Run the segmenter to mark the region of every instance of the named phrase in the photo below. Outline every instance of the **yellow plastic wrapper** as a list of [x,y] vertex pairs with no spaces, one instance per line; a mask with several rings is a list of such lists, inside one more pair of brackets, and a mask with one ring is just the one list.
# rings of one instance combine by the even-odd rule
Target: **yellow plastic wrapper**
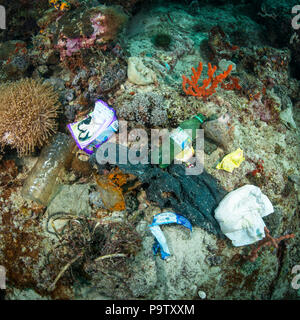
[[242,151],[239,147],[237,150],[225,156],[221,162],[217,165],[216,169],[221,169],[231,173],[234,169],[239,167],[240,165],[245,159],[243,156],[243,149]]
[[194,151],[193,147],[189,147],[191,148],[187,148],[182,151],[175,156],[175,159],[179,160],[183,162],[188,162],[188,161],[192,156],[193,158],[194,152]]

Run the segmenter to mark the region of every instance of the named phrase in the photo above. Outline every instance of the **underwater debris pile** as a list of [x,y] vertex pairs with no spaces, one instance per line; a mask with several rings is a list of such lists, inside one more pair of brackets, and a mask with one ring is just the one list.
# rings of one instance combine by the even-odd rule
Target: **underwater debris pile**
[[[214,210],[221,199],[225,196],[226,192],[211,175],[205,172],[199,175],[186,176],[185,171],[185,167],[178,165],[171,165],[167,172],[151,165],[136,164],[138,165],[127,164],[127,165],[119,163],[119,159],[117,156],[116,162],[119,168],[125,173],[137,176],[144,186],[148,200],[153,202],[161,208],[172,208],[175,212],[179,212],[193,223],[212,233],[222,237],[219,226],[214,217]],[[105,169],[105,165],[97,165],[101,173]],[[117,144],[116,149],[118,155],[120,148],[124,147]],[[123,151],[128,152],[127,147]],[[108,142],[107,147],[112,143]]]
[[[49,263],[54,266],[58,265],[62,266],[61,270],[57,275],[48,289],[50,291],[54,290],[57,283],[62,277],[66,280],[65,273],[71,271],[72,277],[68,276],[70,282],[76,280],[76,278],[83,277],[92,282],[94,277],[98,278],[99,273],[104,277],[113,278],[114,273],[120,273],[120,279],[126,273],[131,272],[128,268],[132,257],[136,255],[140,249],[141,245],[141,238],[134,230],[132,225],[121,223],[115,223],[101,224],[95,219],[90,219],[87,217],[81,217],[59,212],[48,217],[47,224],[47,231],[57,236],[58,241],[54,248],[49,253]],[[63,227],[57,230],[54,224],[60,221],[64,221]],[[49,230],[50,225],[54,231]]]
[[[114,298],[189,299],[203,297],[210,299],[266,299],[298,296],[290,287],[290,268],[299,262],[299,216],[297,206],[300,198],[298,145],[299,123],[299,81],[291,76],[296,73],[298,31],[288,30],[287,10],[277,25],[285,25],[286,39],[274,29],[270,39],[264,38],[280,13],[273,5],[267,10],[270,1],[261,1],[261,14],[255,11],[260,5],[245,1],[241,4],[219,6],[215,0],[208,5],[202,1],[154,2],[107,0],[104,5],[92,0],[40,1],[36,9],[32,7],[32,1],[22,0],[29,20],[22,36],[16,20],[24,10],[8,22],[8,30],[0,34],[0,89],[17,86],[20,82],[7,82],[29,77],[30,87],[0,100],[0,120],[4,119],[0,132],[3,161],[0,155],[0,262],[8,271],[8,299],[29,288],[48,298],[86,299],[104,296]],[[95,143],[88,154],[83,150],[69,151],[71,166],[54,173],[50,187],[59,185],[50,202],[44,201],[45,207],[36,207],[21,191],[36,161],[51,164],[56,160],[44,162],[38,148],[48,144],[53,131],[68,133],[67,124],[87,121],[73,137],[97,127],[94,122],[108,118],[91,116],[95,102],[100,99],[106,102],[116,111],[119,120],[126,120],[129,129],[178,129],[183,122],[200,113],[206,120],[198,126],[204,129],[204,172],[196,176],[185,175],[185,166],[171,164],[166,170],[153,165],[112,164],[96,165],[94,152],[102,144],[108,148],[110,144],[106,139],[118,136],[117,130],[99,130],[100,144]],[[224,196],[249,183],[260,187],[274,205],[274,217],[267,217],[266,238],[256,242],[256,247],[233,247],[221,230],[214,211]],[[191,234],[178,225],[161,226],[169,247],[170,255],[167,262],[153,255],[154,238],[149,229],[154,215],[172,211],[189,219],[194,226]],[[184,76],[199,63],[190,80]],[[217,170],[229,168],[223,164],[228,160],[232,170]],[[50,83],[53,89],[44,90]],[[135,141],[130,141],[127,147],[134,145]]]

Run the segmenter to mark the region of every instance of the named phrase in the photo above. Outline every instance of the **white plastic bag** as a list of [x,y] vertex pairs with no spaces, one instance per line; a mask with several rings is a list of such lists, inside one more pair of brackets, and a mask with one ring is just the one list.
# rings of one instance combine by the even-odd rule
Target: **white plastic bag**
[[265,234],[264,230],[265,224],[262,218],[274,212],[273,207],[268,197],[261,192],[260,188],[253,185],[246,185],[227,194],[219,204],[215,211],[215,217],[219,223],[222,231],[229,239],[231,239],[234,246],[241,246],[251,244],[264,238]]

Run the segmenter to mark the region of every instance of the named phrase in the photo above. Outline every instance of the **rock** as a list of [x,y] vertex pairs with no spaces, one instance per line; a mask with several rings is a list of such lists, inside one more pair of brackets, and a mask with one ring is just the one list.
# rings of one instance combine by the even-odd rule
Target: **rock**
[[228,69],[229,65],[232,65],[232,69],[231,73],[234,73],[236,70],[236,64],[233,62],[229,60],[223,59],[219,62],[219,67],[222,72]]
[[[118,5],[123,7],[126,11],[130,11],[134,10],[135,7],[137,3],[142,2],[142,0],[133,0],[129,1],[117,0],[109,0],[105,2],[108,3],[111,5]],[[94,1],[96,5],[97,2],[98,1]]]
[[53,86],[55,90],[60,91],[66,90],[65,89],[65,85],[64,81],[58,78],[52,77],[43,81],[45,82],[43,83],[47,83]]
[[59,56],[56,51],[55,51],[51,49],[49,51],[43,54],[43,58],[46,64],[49,65],[54,65],[59,64]]
[[201,299],[205,299],[206,297],[206,293],[203,291],[199,290],[198,293],[199,298]]
[[14,288],[12,291],[11,289],[7,295],[6,293],[5,299],[8,300],[49,300],[49,298],[48,297],[44,297],[39,294],[32,289],[22,290]]
[[288,108],[286,109],[280,113],[280,118],[283,123],[289,128],[292,128],[296,129],[297,127],[295,122],[293,118],[293,110],[292,108]]
[[104,208],[104,205],[99,192],[93,191],[95,192],[90,193],[89,199],[91,204],[93,205],[97,208]]
[[70,105],[66,105],[65,108],[64,114],[66,117],[68,121],[69,122],[73,122],[75,120],[76,112],[76,111],[80,109],[75,107],[77,106]]
[[53,214],[58,212],[62,212],[77,215],[83,215],[87,216],[91,214],[91,209],[89,203],[89,185],[83,184],[79,185],[64,185],[60,186],[59,190],[56,195],[50,203],[47,210],[49,216]]
[[228,152],[230,148],[230,144],[232,143],[233,139],[233,133],[234,132],[230,131],[230,127],[228,124],[230,117],[230,116],[227,112],[226,114],[222,116],[215,120],[205,122],[202,127],[203,127],[204,131],[205,137],[211,140]]
[[115,39],[120,31],[127,21],[128,17],[124,12],[121,7],[100,5],[92,7],[86,6],[79,6],[71,10],[66,11],[59,19],[52,21],[52,17],[50,14],[49,19],[45,17],[45,22],[41,21],[39,23],[40,25],[47,24],[45,32],[44,31],[45,36],[51,34],[51,40],[60,53],[60,57],[61,61],[82,49],[88,49],[99,43],[104,44]]
[[129,81],[133,83],[133,84],[142,85],[148,85],[154,83],[156,80],[156,76],[154,72],[150,69],[144,65],[141,59],[137,57],[130,57],[128,60],[128,68],[127,73]]
[[41,65],[37,67],[37,70],[40,75],[45,76],[49,70],[47,66],[45,65]]
[[295,184],[300,185],[300,176],[298,176],[294,174],[289,177],[291,181],[293,181]]
[[22,48],[25,47],[26,47],[26,43],[24,41],[18,40],[10,40],[12,41],[8,41],[0,43],[0,60],[6,60],[10,57],[13,56],[17,47],[17,46]]
[[122,82],[126,80],[126,67],[125,67],[120,64],[115,64],[117,65],[107,67],[104,71],[104,74],[102,78],[98,87],[98,93],[101,94],[110,92],[112,90],[122,83]]
[[[232,261],[234,254],[231,247],[227,246],[223,241],[217,240],[215,236],[198,227],[194,227],[192,233],[188,232],[184,227],[175,225],[166,225],[162,227],[172,256],[165,260],[162,260],[159,254],[153,257],[152,248],[155,239],[147,234],[145,235],[143,243],[143,249],[135,259],[131,265],[135,274],[128,280],[127,285],[129,286],[134,298],[142,297],[145,299],[166,299],[170,300],[181,299],[194,299],[197,297],[211,299],[228,299],[229,296],[234,299],[253,299],[253,297],[264,298],[269,295],[269,287],[276,275],[276,257],[269,253],[262,263],[250,263],[243,268],[234,264]],[[214,248],[215,255],[219,257],[222,262],[220,264],[212,266],[206,258],[207,256],[211,255],[210,248]],[[255,280],[259,278],[259,282]]]
[[164,127],[168,126],[168,119],[167,106],[164,98],[162,95],[152,92],[146,93],[137,93],[134,97],[131,102],[124,102],[121,106],[117,108],[117,113],[119,118],[123,118],[127,120],[132,120],[132,123],[137,123],[142,125],[146,127],[152,128],[157,126]]
[[153,237],[148,235],[143,242],[143,250],[137,255],[135,260],[133,264],[132,263],[133,276],[130,280],[129,286],[131,290],[134,297],[140,297],[150,295],[148,294],[152,292],[156,285],[158,280],[158,275],[157,273],[155,260],[153,258],[152,246],[153,242]]
[[207,139],[205,139],[204,146],[204,150],[205,154],[211,155],[209,154],[211,154],[218,148],[216,144],[213,143]]
[[[88,176],[91,174],[92,170],[92,169],[88,161],[84,161],[80,159],[80,156],[75,156],[72,161],[71,166],[72,170],[77,174],[84,176]],[[82,157],[86,155],[81,156]]]
[[29,61],[26,55],[17,55],[12,57],[10,62],[4,65],[3,68],[4,71],[7,75],[9,79],[16,79],[24,76],[29,66]]

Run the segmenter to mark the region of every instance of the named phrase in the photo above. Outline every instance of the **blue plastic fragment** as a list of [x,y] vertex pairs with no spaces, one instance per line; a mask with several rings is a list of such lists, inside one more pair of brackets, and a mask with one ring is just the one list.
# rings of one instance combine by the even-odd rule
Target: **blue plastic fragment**
[[155,256],[158,252],[159,248],[160,248],[162,259],[166,259],[169,255],[170,257],[170,252],[167,244],[166,239],[163,233],[158,225],[151,225],[150,228],[151,233],[153,234],[155,238],[155,242],[153,246],[153,252]]
[[162,259],[164,260],[171,255],[170,254],[166,239],[164,235],[159,226],[160,225],[175,223],[182,225],[192,231],[192,226],[190,222],[184,217],[172,212],[165,212],[154,216],[153,221],[153,222],[149,227],[151,232],[154,236],[155,238],[155,242],[153,246],[153,252],[155,256],[157,254],[159,249],[160,249]]

